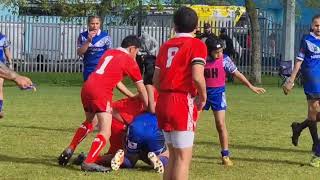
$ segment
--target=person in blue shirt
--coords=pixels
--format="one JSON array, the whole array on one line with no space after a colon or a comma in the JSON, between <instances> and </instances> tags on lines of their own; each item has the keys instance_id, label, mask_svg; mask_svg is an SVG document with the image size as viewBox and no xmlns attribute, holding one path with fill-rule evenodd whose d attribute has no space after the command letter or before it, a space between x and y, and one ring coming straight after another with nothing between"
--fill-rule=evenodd
<instances>
[{"instance_id":1,"label":"person in blue shirt","mask_svg":"<svg viewBox=\"0 0 320 180\"><path fill-rule=\"evenodd\" d=\"M306 96L308 108L308 113L307 118L304 122L300 123L293 123L292 126L293 135L292 138L292 143L296 146L298 143L298 138L301 132L304 128L308 127L313 140L313 149L315 153L309 164L315 167L320 167L320 147L317 130L317 115L320 110L320 14L312 17L312 32L308 35L304 36L301 42L300 46L300 50L291 75L286 81L283 87L284 93L287 94L290 92L294 85L294 81L299 70L300 70L303 78L303 84L304 92Z\"/></svg>"},{"instance_id":2,"label":"person in blue shirt","mask_svg":"<svg viewBox=\"0 0 320 180\"><path fill-rule=\"evenodd\" d=\"M96 66L98 63L100 58L104 53L106 50L110 49L112 44L111 39L107 32L101 31L100 26L101 28L101 18L98 16L89 16L88 19L88 30L81 33L80 34L78 38L78 47L77 51L78 55L83 57L84 68L83 73L83 77L84 81L86 81L91 73L95 70Z\"/></svg>"},{"instance_id":3,"label":"person in blue shirt","mask_svg":"<svg viewBox=\"0 0 320 180\"><path fill-rule=\"evenodd\" d=\"M124 168L133 168L138 160L142 160L148 164L152 165L155 170L159 173L164 173L164 168L168 165L169 159L169 153L165 144L165 141L163 133L158 126L157 118L155 114L149 113L144 113L137 116L133 121L128 127L126 140L125 145L125 150L120 149L114 156L111 161L111 168L114 170L118 170L120 166Z\"/></svg>"},{"instance_id":4,"label":"person in blue shirt","mask_svg":"<svg viewBox=\"0 0 320 180\"><path fill-rule=\"evenodd\" d=\"M10 42L5 35L0 32L0 62L2 62L4 64L8 64L10 69L12 69L12 65L11 60L12 58L11 53L9 47L10 49ZM0 118L3 118L4 115L3 110L3 87L4 79L2 78L0 78ZM5 62L7 61L8 63Z\"/></svg>"}]
</instances>

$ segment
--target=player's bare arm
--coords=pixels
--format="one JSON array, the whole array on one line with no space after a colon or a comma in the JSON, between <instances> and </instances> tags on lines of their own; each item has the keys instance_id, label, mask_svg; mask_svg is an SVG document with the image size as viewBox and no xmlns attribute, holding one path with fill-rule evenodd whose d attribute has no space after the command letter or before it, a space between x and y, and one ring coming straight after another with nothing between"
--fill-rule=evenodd
<instances>
[{"instance_id":1,"label":"player's bare arm","mask_svg":"<svg viewBox=\"0 0 320 180\"><path fill-rule=\"evenodd\" d=\"M120 81L117 85L117 89L123 94L128 97L130 97L130 98L135 96L124 84Z\"/></svg>"},{"instance_id":2,"label":"player's bare arm","mask_svg":"<svg viewBox=\"0 0 320 180\"><path fill-rule=\"evenodd\" d=\"M205 104L206 102L207 97L206 88L205 80L204 75L204 64L205 63L201 64L197 63L199 64L193 64L192 67L192 78L194 82L197 89L198 95L198 97L196 103L198 110L201 110Z\"/></svg>"},{"instance_id":3,"label":"player's bare arm","mask_svg":"<svg viewBox=\"0 0 320 180\"><path fill-rule=\"evenodd\" d=\"M136 82L136 86L139 96L144 104L144 105L147 109L148 105L148 96L146 88L144 84L143 85L143 81L139 81L141 82Z\"/></svg>"},{"instance_id":4,"label":"player's bare arm","mask_svg":"<svg viewBox=\"0 0 320 180\"><path fill-rule=\"evenodd\" d=\"M296 60L291 76L288 78L283 86L283 91L286 96L292 89L294 85L294 81L298 72L299 72L301 65L303 61L299 60Z\"/></svg>"},{"instance_id":5,"label":"player's bare arm","mask_svg":"<svg viewBox=\"0 0 320 180\"><path fill-rule=\"evenodd\" d=\"M4 51L6 58L8 62L10 70L11 69L13 69L12 62L12 56L11 52L9 48L5 48Z\"/></svg>"},{"instance_id":6,"label":"player's bare arm","mask_svg":"<svg viewBox=\"0 0 320 180\"><path fill-rule=\"evenodd\" d=\"M28 78L20 75L15 72L7 67L5 64L1 63L0 64L0 77L1 77L5 79L14 81L18 86L22 88L26 88L32 86L32 81Z\"/></svg>"},{"instance_id":7,"label":"player's bare arm","mask_svg":"<svg viewBox=\"0 0 320 180\"><path fill-rule=\"evenodd\" d=\"M240 71L237 70L232 74L246 86L255 93L258 94L262 94L266 92L266 90L264 88L253 86L248 80Z\"/></svg>"},{"instance_id":8,"label":"player's bare arm","mask_svg":"<svg viewBox=\"0 0 320 180\"><path fill-rule=\"evenodd\" d=\"M146 85L145 84L148 95L148 109L147 109L149 112L154 114L155 113L155 109L154 94L154 86L152 85Z\"/></svg>"},{"instance_id":9,"label":"player's bare arm","mask_svg":"<svg viewBox=\"0 0 320 180\"><path fill-rule=\"evenodd\" d=\"M159 79L160 69L156 67L154 72L153 79L153 84L155 88L159 91L159 87L160 89L159 84Z\"/></svg>"}]
</instances>

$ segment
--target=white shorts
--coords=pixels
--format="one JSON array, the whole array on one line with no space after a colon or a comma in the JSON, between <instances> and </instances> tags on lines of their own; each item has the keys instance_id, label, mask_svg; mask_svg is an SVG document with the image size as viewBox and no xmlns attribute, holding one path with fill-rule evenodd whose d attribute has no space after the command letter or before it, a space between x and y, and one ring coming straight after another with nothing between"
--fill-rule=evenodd
<instances>
[{"instance_id":1,"label":"white shorts","mask_svg":"<svg viewBox=\"0 0 320 180\"><path fill-rule=\"evenodd\" d=\"M175 131L167 132L163 131L166 144L173 144L171 145L175 148L189 148L193 146L194 138L194 132L192 131Z\"/></svg>"}]
</instances>

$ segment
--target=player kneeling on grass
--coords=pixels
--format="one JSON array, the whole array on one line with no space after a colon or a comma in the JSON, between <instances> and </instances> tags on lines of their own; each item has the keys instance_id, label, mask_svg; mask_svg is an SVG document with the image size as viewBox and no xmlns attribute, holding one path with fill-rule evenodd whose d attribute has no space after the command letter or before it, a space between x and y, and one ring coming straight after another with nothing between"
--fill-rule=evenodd
<instances>
[{"instance_id":1,"label":"player kneeling on grass","mask_svg":"<svg viewBox=\"0 0 320 180\"><path fill-rule=\"evenodd\" d=\"M169 153L165 145L165 142L163 132L158 128L157 119L155 115L151 113L144 113L137 116L128 127L126 140L124 143L124 150L120 149L114 154L109 154L113 148L110 148L108 154L101 156L97 159L95 163L103 166L107 167L111 166L112 170L117 170L121 167L122 168L134 168L137 161L141 160L152 166L158 173L164 173L164 168L168 163ZM82 153L75 161L79 164L85 159ZM121 147L117 144L120 142L114 142L115 144L111 144L111 146ZM123 135L117 134L121 137Z\"/></svg>"},{"instance_id":2,"label":"player kneeling on grass","mask_svg":"<svg viewBox=\"0 0 320 180\"><path fill-rule=\"evenodd\" d=\"M211 108L213 111L214 116L217 130L219 134L220 145L221 147L222 164L229 166L233 166L233 162L229 158L230 154L228 146L228 135L226 126L225 121L225 113L227 105L225 95L225 89L226 73L230 73L244 84L251 90L255 93L260 94L265 93L265 89L253 86L246 78L242 73L237 70L237 68L229 56L223 54L223 46L221 40L214 38L209 38L206 40L206 44L208 51L208 57L206 63L204 72L206 81L207 99L205 107L204 105L204 110L208 110Z\"/></svg>"},{"instance_id":3,"label":"player kneeling on grass","mask_svg":"<svg viewBox=\"0 0 320 180\"><path fill-rule=\"evenodd\" d=\"M143 83L142 77L138 66L134 59L141 45L139 38L135 36L128 36L121 42L121 48L113 49L106 51L100 60L96 69L89 77L82 87L81 96L83 106L86 116L86 121L83 123L84 127L78 129L76 133L82 138L90 131L90 127L93 127L92 122L95 116L97 117L98 121L99 132L93 142L87 157L81 166L81 169L85 171L94 171L105 172L110 170L95 163L101 151L105 146L110 137L111 133L112 111L112 102L113 90L122 79L124 75L128 75L135 83L139 96L144 103L144 107L148 107L148 98L146 89ZM69 160L73 153L72 149L70 153L65 150L59 158L59 164L65 165L63 159ZM76 136L75 139L79 139Z\"/></svg>"}]
</instances>

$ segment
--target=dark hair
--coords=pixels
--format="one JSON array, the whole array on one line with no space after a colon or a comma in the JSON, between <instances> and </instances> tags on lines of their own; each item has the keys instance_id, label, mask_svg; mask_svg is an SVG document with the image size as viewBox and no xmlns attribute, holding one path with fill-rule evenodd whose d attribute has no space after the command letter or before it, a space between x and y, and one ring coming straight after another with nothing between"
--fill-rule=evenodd
<instances>
[{"instance_id":1,"label":"dark hair","mask_svg":"<svg viewBox=\"0 0 320 180\"><path fill-rule=\"evenodd\" d=\"M99 19L100 23L101 21L101 17L99 16L94 15L96 16L89 16L87 20L87 24L91 24L89 23L94 19Z\"/></svg>"},{"instance_id":2,"label":"dark hair","mask_svg":"<svg viewBox=\"0 0 320 180\"><path fill-rule=\"evenodd\" d=\"M313 23L315 19L319 19L320 18L320 14L318 14L314 16L313 15L312 22Z\"/></svg>"},{"instance_id":3,"label":"dark hair","mask_svg":"<svg viewBox=\"0 0 320 180\"><path fill-rule=\"evenodd\" d=\"M195 30L198 24L198 17L195 11L192 9L188 7L182 6L184 7L180 7L177 11L176 10L173 17L176 30L176 32L181 33L189 33Z\"/></svg>"},{"instance_id":4,"label":"dark hair","mask_svg":"<svg viewBox=\"0 0 320 180\"><path fill-rule=\"evenodd\" d=\"M218 49L223 48L223 45L221 40L216 38L214 38L210 37L206 39L205 43L207 47L208 53L211 54L211 52Z\"/></svg>"},{"instance_id":5,"label":"dark hair","mask_svg":"<svg viewBox=\"0 0 320 180\"><path fill-rule=\"evenodd\" d=\"M127 48L131 46L136 46L134 47L140 48L141 46L141 42L139 37L135 35L130 35L126 37L122 40L121 47L123 48Z\"/></svg>"}]
</instances>

